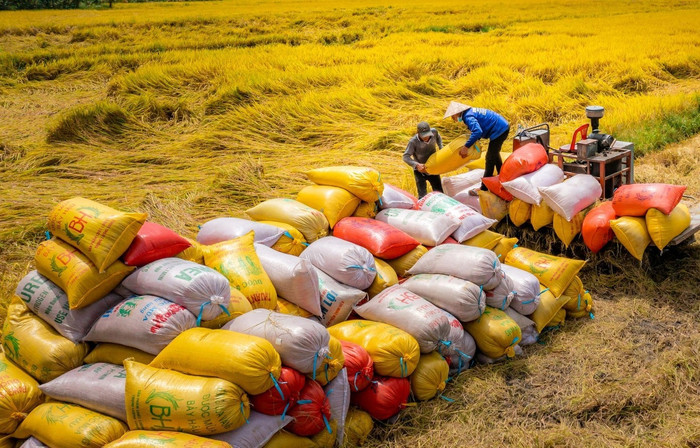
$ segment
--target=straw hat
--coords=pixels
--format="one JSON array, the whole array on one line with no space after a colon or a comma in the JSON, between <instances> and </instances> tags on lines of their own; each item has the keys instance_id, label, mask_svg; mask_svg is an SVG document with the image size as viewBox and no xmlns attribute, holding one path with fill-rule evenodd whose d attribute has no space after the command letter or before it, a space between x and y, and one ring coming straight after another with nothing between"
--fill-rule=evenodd
<instances>
[{"instance_id":1,"label":"straw hat","mask_svg":"<svg viewBox=\"0 0 700 448\"><path fill-rule=\"evenodd\" d=\"M470 108L470 106L458 102L452 101L451 101L447 109L443 118L444 119L445 119L454 115L462 112Z\"/></svg>"}]
</instances>

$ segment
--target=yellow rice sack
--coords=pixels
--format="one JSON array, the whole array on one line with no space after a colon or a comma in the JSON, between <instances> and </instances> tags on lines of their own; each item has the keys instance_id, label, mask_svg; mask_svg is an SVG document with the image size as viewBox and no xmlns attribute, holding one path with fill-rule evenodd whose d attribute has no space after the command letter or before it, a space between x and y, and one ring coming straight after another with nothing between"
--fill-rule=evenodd
<instances>
[{"instance_id":1,"label":"yellow rice sack","mask_svg":"<svg viewBox=\"0 0 700 448\"><path fill-rule=\"evenodd\" d=\"M126 424L116 419L84 408L76 405L58 402L53 402L38 405L11 436L22 440L32 436L51 448L100 448L121 437L127 430Z\"/></svg>"},{"instance_id":2,"label":"yellow rice sack","mask_svg":"<svg viewBox=\"0 0 700 448\"><path fill-rule=\"evenodd\" d=\"M142 351L138 349L117 344L109 343L100 343L88 353L84 360L85 364L102 363L107 363L119 365L123 365L124 360L131 358L135 361L145 364L150 363L156 356Z\"/></svg>"},{"instance_id":3,"label":"yellow rice sack","mask_svg":"<svg viewBox=\"0 0 700 448\"><path fill-rule=\"evenodd\" d=\"M351 216L360 204L360 199L345 189L337 187L320 185L311 185L303 188L298 194L296 200L323 213L332 229L338 221L345 217Z\"/></svg>"},{"instance_id":4,"label":"yellow rice sack","mask_svg":"<svg viewBox=\"0 0 700 448\"><path fill-rule=\"evenodd\" d=\"M480 207L483 215L489 218L499 221L505 217L508 213L508 205L506 201L489 191L478 190L478 194Z\"/></svg>"},{"instance_id":5,"label":"yellow rice sack","mask_svg":"<svg viewBox=\"0 0 700 448\"><path fill-rule=\"evenodd\" d=\"M204 246L195 240L189 238L185 238L191 245L191 246L178 254L175 257L193 262L204 265Z\"/></svg>"},{"instance_id":6,"label":"yellow rice sack","mask_svg":"<svg viewBox=\"0 0 700 448\"><path fill-rule=\"evenodd\" d=\"M404 331L390 325L378 322L363 320L352 320L337 324L327 329L333 337L360 345L368 352L373 361L376 374L385 376L400 377L407 377L416 369L420 356L420 351L418 343L414 337Z\"/></svg>"},{"instance_id":7,"label":"yellow rice sack","mask_svg":"<svg viewBox=\"0 0 700 448\"><path fill-rule=\"evenodd\" d=\"M373 429L374 425L372 418L368 413L357 408L351 407L348 412L345 423L344 431L348 446L360 446L364 444Z\"/></svg>"},{"instance_id":8,"label":"yellow rice sack","mask_svg":"<svg viewBox=\"0 0 700 448\"><path fill-rule=\"evenodd\" d=\"M429 400L441 393L445 388L449 374L449 365L443 356L436 352L432 352L428 354L422 354L416 368L410 377L411 390L415 399L421 401Z\"/></svg>"},{"instance_id":9,"label":"yellow rice sack","mask_svg":"<svg viewBox=\"0 0 700 448\"><path fill-rule=\"evenodd\" d=\"M226 380L188 375L168 370L159 369L128 360L124 364L126 371L126 409L129 428L133 430L176 430L202 436L217 434L234 430L245 424L250 414L250 407L247 396L242 388Z\"/></svg>"},{"instance_id":10,"label":"yellow rice sack","mask_svg":"<svg viewBox=\"0 0 700 448\"><path fill-rule=\"evenodd\" d=\"M547 324L545 328L551 329L555 329L559 327L564 324L567 314L565 309L561 308Z\"/></svg>"},{"instance_id":11,"label":"yellow rice sack","mask_svg":"<svg viewBox=\"0 0 700 448\"><path fill-rule=\"evenodd\" d=\"M0 353L0 434L8 434L14 432L30 411L43 402L44 397L36 380L27 374L21 369L5 358L4 354Z\"/></svg>"},{"instance_id":12,"label":"yellow rice sack","mask_svg":"<svg viewBox=\"0 0 700 448\"><path fill-rule=\"evenodd\" d=\"M522 247L517 247L510 251L506 257L505 263L531 273L537 277L542 284L549 288L556 298L561 295L585 264L585 261L578 260L555 256L538 252Z\"/></svg>"},{"instance_id":13,"label":"yellow rice sack","mask_svg":"<svg viewBox=\"0 0 700 448\"><path fill-rule=\"evenodd\" d=\"M128 266L119 261L114 262L104 272L100 273L91 261L77 249L60 240L52 239L43 242L39 245L35 257L35 263L38 272L46 277L62 289L67 295L70 309L76 309L85 307L104 297L118 285L135 267Z\"/></svg>"},{"instance_id":14,"label":"yellow rice sack","mask_svg":"<svg viewBox=\"0 0 700 448\"><path fill-rule=\"evenodd\" d=\"M563 216L555 213L553 217L553 226L555 233L558 237L565 245L567 249L573 240L581 231L584 218L585 218L586 210L584 210L576 214L571 221L567 221Z\"/></svg>"},{"instance_id":15,"label":"yellow rice sack","mask_svg":"<svg viewBox=\"0 0 700 448\"><path fill-rule=\"evenodd\" d=\"M14 296L7 310L7 314L3 328L2 343L6 357L24 370L41 383L47 382L83 364L83 360L88 352L88 345L84 343L76 344L59 334L48 324L28 309L19 297Z\"/></svg>"},{"instance_id":16,"label":"yellow rice sack","mask_svg":"<svg viewBox=\"0 0 700 448\"><path fill-rule=\"evenodd\" d=\"M275 434L264 446L264 448L318 448L315 442L309 438L296 435L284 430L282 430Z\"/></svg>"},{"instance_id":17,"label":"yellow rice sack","mask_svg":"<svg viewBox=\"0 0 700 448\"><path fill-rule=\"evenodd\" d=\"M278 297L277 301L277 305L275 311L284 314L292 315L301 317L308 318L313 316L313 314L304 309L299 306L280 297Z\"/></svg>"},{"instance_id":18,"label":"yellow rice sack","mask_svg":"<svg viewBox=\"0 0 700 448\"><path fill-rule=\"evenodd\" d=\"M581 297L579 302L576 306L581 309L574 311L567 310L567 317L576 319L578 318L587 317L594 318L593 311L593 306L594 306L592 297L589 292L585 292ZM568 303L567 304L573 301L573 297Z\"/></svg>"},{"instance_id":19,"label":"yellow rice sack","mask_svg":"<svg viewBox=\"0 0 700 448\"><path fill-rule=\"evenodd\" d=\"M398 277L405 277L408 270L412 268L422 256L426 254L428 250L425 246L420 245L400 257L390 260L385 260L394 270Z\"/></svg>"},{"instance_id":20,"label":"yellow rice sack","mask_svg":"<svg viewBox=\"0 0 700 448\"><path fill-rule=\"evenodd\" d=\"M480 158L476 160L469 162L465 167L469 170L481 169L485 169L485 152L482 152ZM500 152L500 157L503 162L513 153L511 152Z\"/></svg>"},{"instance_id":21,"label":"yellow rice sack","mask_svg":"<svg viewBox=\"0 0 700 448\"><path fill-rule=\"evenodd\" d=\"M378 212L378 208L375 202L366 202L362 201L358 206L352 215L352 216L357 217L375 218Z\"/></svg>"},{"instance_id":22,"label":"yellow rice sack","mask_svg":"<svg viewBox=\"0 0 700 448\"><path fill-rule=\"evenodd\" d=\"M269 277L265 271L255 251L254 244L254 232L252 231L241 237L207 246L205 254L205 261L206 265L222 273L229 281L232 290L238 290L247 298L253 308L275 309L277 297L276 291Z\"/></svg>"},{"instance_id":23,"label":"yellow rice sack","mask_svg":"<svg viewBox=\"0 0 700 448\"><path fill-rule=\"evenodd\" d=\"M187 374L221 378L240 386L249 394L259 394L271 388L279 377L281 369L281 358L270 342L262 338L226 330L214 330L202 328L192 328L178 335L165 349L161 351L151 363L152 367L175 370Z\"/></svg>"},{"instance_id":24,"label":"yellow rice sack","mask_svg":"<svg viewBox=\"0 0 700 448\"><path fill-rule=\"evenodd\" d=\"M228 313L221 313L220 315L213 319L201 322L201 327L213 329L220 329L225 324L239 316L253 309L247 298L239 291L235 289L231 289L231 293L229 305L227 307Z\"/></svg>"},{"instance_id":25,"label":"yellow rice sack","mask_svg":"<svg viewBox=\"0 0 700 448\"><path fill-rule=\"evenodd\" d=\"M246 210L246 214L256 221L271 221L282 222L290 225L298 230L303 234L306 241L312 243L318 239L328 235L329 225L325 216L319 211L297 201L291 199L277 198L267 200L250 209Z\"/></svg>"},{"instance_id":26,"label":"yellow rice sack","mask_svg":"<svg viewBox=\"0 0 700 448\"><path fill-rule=\"evenodd\" d=\"M504 355L511 357L515 356L514 346L522 340L521 330L517 323L504 312L498 309L487 306L484 312L477 320L470 322L464 324L464 329L472 335L480 351L490 358L499 358Z\"/></svg>"},{"instance_id":27,"label":"yellow rice sack","mask_svg":"<svg viewBox=\"0 0 700 448\"><path fill-rule=\"evenodd\" d=\"M371 203L379 200L383 193L384 188L380 174L377 170L366 167L344 166L336 166L315 169L306 172L307 177L313 182L319 185L333 186L343 188L359 198L363 201Z\"/></svg>"},{"instance_id":28,"label":"yellow rice sack","mask_svg":"<svg viewBox=\"0 0 700 448\"><path fill-rule=\"evenodd\" d=\"M647 211L645 219L648 232L652 241L661 250L672 240L686 229L690 225L691 219L690 212L688 208L685 204L679 203L668 216L656 209L652 208Z\"/></svg>"},{"instance_id":29,"label":"yellow rice sack","mask_svg":"<svg viewBox=\"0 0 700 448\"><path fill-rule=\"evenodd\" d=\"M530 219L531 213L531 204L525 202L519 199L515 198L508 204L508 213L511 221L514 225L519 227L526 223Z\"/></svg>"},{"instance_id":30,"label":"yellow rice sack","mask_svg":"<svg viewBox=\"0 0 700 448\"><path fill-rule=\"evenodd\" d=\"M396 273L392 267L386 262L375 257L376 276L368 290L369 297L371 298L378 294L385 289L398 283L398 278Z\"/></svg>"},{"instance_id":31,"label":"yellow rice sack","mask_svg":"<svg viewBox=\"0 0 700 448\"><path fill-rule=\"evenodd\" d=\"M154 448L158 447L171 448L231 448L230 444L224 442L185 433L169 431L148 431L139 430L135 431L128 431L120 438L106 445L105 448Z\"/></svg>"},{"instance_id":32,"label":"yellow rice sack","mask_svg":"<svg viewBox=\"0 0 700 448\"><path fill-rule=\"evenodd\" d=\"M55 206L49 214L47 226L50 232L65 242L81 251L96 267L101 274L120 257L129 247L132 241L147 218L147 213L128 213L119 211L93 201L78 196L61 202Z\"/></svg>"},{"instance_id":33,"label":"yellow rice sack","mask_svg":"<svg viewBox=\"0 0 700 448\"><path fill-rule=\"evenodd\" d=\"M320 385L324 386L337 377L340 371L343 369L345 361L342 345L339 339L331 335L329 342L329 347L330 353L323 361L316 371L315 379ZM314 375L306 375L310 378Z\"/></svg>"},{"instance_id":34,"label":"yellow rice sack","mask_svg":"<svg viewBox=\"0 0 700 448\"><path fill-rule=\"evenodd\" d=\"M554 319L556 315L571 298L563 294L556 296L549 289L542 285L541 286L540 301L534 313L529 316L530 319L535 322L536 329L539 334L548 324L548 323Z\"/></svg>"},{"instance_id":35,"label":"yellow rice sack","mask_svg":"<svg viewBox=\"0 0 700 448\"><path fill-rule=\"evenodd\" d=\"M491 250L497 255L500 262L504 261L511 250L515 247L518 242L518 238L515 237L511 238L502 237L497 243Z\"/></svg>"},{"instance_id":36,"label":"yellow rice sack","mask_svg":"<svg viewBox=\"0 0 700 448\"><path fill-rule=\"evenodd\" d=\"M461 135L442 148L438 150L429 157L425 164L426 171L431 175L442 174L456 170L481 157L481 153L476 144L472 146L468 152L467 156L463 159L459 153L461 149L467 141L466 135Z\"/></svg>"},{"instance_id":37,"label":"yellow rice sack","mask_svg":"<svg viewBox=\"0 0 700 448\"><path fill-rule=\"evenodd\" d=\"M460 244L476 247L479 247L491 250L495 247L504 236L502 234L488 230L485 230L473 237Z\"/></svg>"},{"instance_id":38,"label":"yellow rice sack","mask_svg":"<svg viewBox=\"0 0 700 448\"><path fill-rule=\"evenodd\" d=\"M568 287L563 294L564 295L570 297L570 300L564 304L563 309L567 310L567 316L576 318L579 317L589 316L591 313L593 305L593 300L589 292L586 291L580 278L577 275Z\"/></svg>"},{"instance_id":39,"label":"yellow rice sack","mask_svg":"<svg viewBox=\"0 0 700 448\"><path fill-rule=\"evenodd\" d=\"M546 204L543 200L540 205L533 205L531 209L531 213L530 220L532 226L534 230L538 230L553 223L554 213L552 209Z\"/></svg>"},{"instance_id":40,"label":"yellow rice sack","mask_svg":"<svg viewBox=\"0 0 700 448\"><path fill-rule=\"evenodd\" d=\"M610 225L617 238L624 247L637 259L641 261L643 257L646 247L652 242L646 226L646 222L644 217L632 217L624 216L610 221Z\"/></svg>"},{"instance_id":41,"label":"yellow rice sack","mask_svg":"<svg viewBox=\"0 0 700 448\"><path fill-rule=\"evenodd\" d=\"M299 256L308 245L302 233L294 227L285 223L273 221L259 221L262 223L275 226L284 230L284 233L272 247L274 250L292 255Z\"/></svg>"},{"instance_id":42,"label":"yellow rice sack","mask_svg":"<svg viewBox=\"0 0 700 448\"><path fill-rule=\"evenodd\" d=\"M318 448L333 448L337 439L337 430L338 426L336 420L330 420L329 425L331 432L326 429L325 428L315 435L310 437L313 442L315 443Z\"/></svg>"}]
</instances>

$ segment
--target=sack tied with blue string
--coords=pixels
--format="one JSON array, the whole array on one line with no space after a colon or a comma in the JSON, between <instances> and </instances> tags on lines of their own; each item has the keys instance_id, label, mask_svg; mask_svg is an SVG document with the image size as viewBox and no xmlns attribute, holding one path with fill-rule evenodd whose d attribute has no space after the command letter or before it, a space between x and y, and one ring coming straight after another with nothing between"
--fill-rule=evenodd
<instances>
[{"instance_id":1,"label":"sack tied with blue string","mask_svg":"<svg viewBox=\"0 0 700 448\"><path fill-rule=\"evenodd\" d=\"M310 244L299 257L310 261L316 267L338 282L362 290L367 289L372 283L376 275L374 257L367 249L351 242L331 236L322 238Z\"/></svg>"}]
</instances>

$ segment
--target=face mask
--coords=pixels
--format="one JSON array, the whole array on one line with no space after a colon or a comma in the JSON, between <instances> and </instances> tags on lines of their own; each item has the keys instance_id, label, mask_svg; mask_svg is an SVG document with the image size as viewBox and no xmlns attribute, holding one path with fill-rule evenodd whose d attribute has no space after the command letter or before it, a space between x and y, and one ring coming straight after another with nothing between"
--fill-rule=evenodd
<instances>
[{"instance_id":1,"label":"face mask","mask_svg":"<svg viewBox=\"0 0 700 448\"><path fill-rule=\"evenodd\" d=\"M463 120L461 115L460 115L457 120L458 122L462 122Z\"/></svg>"}]
</instances>

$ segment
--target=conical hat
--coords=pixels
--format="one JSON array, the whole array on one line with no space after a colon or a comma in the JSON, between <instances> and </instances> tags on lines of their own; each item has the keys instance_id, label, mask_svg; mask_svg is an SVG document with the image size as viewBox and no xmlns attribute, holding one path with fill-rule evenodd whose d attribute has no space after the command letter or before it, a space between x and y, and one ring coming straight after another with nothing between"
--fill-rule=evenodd
<instances>
[{"instance_id":1,"label":"conical hat","mask_svg":"<svg viewBox=\"0 0 700 448\"><path fill-rule=\"evenodd\" d=\"M462 112L470 108L470 106L458 102L452 101L451 101L447 109L443 118L444 119L450 117L454 115Z\"/></svg>"}]
</instances>

